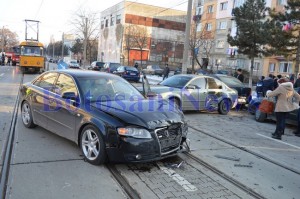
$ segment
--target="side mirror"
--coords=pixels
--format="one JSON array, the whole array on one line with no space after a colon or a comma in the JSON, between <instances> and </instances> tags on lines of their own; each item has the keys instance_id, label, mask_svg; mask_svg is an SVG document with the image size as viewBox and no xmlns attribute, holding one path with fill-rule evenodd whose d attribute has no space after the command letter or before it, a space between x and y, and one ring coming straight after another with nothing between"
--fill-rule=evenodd
<instances>
[{"instance_id":1,"label":"side mirror","mask_svg":"<svg viewBox=\"0 0 300 199\"><path fill-rule=\"evenodd\" d=\"M62 94L62 98L66 99L75 100L76 100L77 95L76 97L75 92L66 92Z\"/></svg>"},{"instance_id":2,"label":"side mirror","mask_svg":"<svg viewBox=\"0 0 300 199\"><path fill-rule=\"evenodd\" d=\"M219 89L223 89L222 84L221 86L220 84Z\"/></svg>"}]
</instances>

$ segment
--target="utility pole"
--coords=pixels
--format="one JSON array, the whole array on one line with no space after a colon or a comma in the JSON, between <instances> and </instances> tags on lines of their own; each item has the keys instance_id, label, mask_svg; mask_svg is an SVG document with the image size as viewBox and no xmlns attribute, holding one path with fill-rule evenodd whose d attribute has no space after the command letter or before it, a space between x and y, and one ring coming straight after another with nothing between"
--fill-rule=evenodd
<instances>
[{"instance_id":1,"label":"utility pole","mask_svg":"<svg viewBox=\"0 0 300 199\"><path fill-rule=\"evenodd\" d=\"M85 18L85 24L84 39L84 48L83 57L84 55L83 59L84 57L83 62L84 67L85 69L86 62L87 48L87 32L88 26L87 28L88 22L88 18Z\"/></svg>"},{"instance_id":2,"label":"utility pole","mask_svg":"<svg viewBox=\"0 0 300 199\"><path fill-rule=\"evenodd\" d=\"M2 51L1 51L3 54L4 50L4 25L2 28L2 37L1 41L2 45Z\"/></svg>"},{"instance_id":3,"label":"utility pole","mask_svg":"<svg viewBox=\"0 0 300 199\"><path fill-rule=\"evenodd\" d=\"M187 72L187 68L189 64L188 56L189 52L189 48L190 34L191 18L192 12L192 4L193 0L188 0L187 16L186 21L185 37L184 48L183 57L182 70L182 74L186 74Z\"/></svg>"},{"instance_id":4,"label":"utility pole","mask_svg":"<svg viewBox=\"0 0 300 199\"><path fill-rule=\"evenodd\" d=\"M63 31L62 38L62 61L64 58L64 33Z\"/></svg>"}]
</instances>

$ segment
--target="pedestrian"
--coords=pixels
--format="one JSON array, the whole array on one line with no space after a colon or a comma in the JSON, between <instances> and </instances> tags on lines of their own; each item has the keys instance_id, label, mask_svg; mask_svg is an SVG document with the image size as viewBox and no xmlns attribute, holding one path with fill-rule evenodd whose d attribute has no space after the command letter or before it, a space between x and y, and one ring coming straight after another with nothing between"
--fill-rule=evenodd
<instances>
[{"instance_id":1,"label":"pedestrian","mask_svg":"<svg viewBox=\"0 0 300 199\"><path fill-rule=\"evenodd\" d=\"M163 75L163 80L167 78L168 78L168 77L170 70L167 63L166 65L165 63L165 67L163 73L164 77Z\"/></svg>"},{"instance_id":2,"label":"pedestrian","mask_svg":"<svg viewBox=\"0 0 300 199\"><path fill-rule=\"evenodd\" d=\"M299 73L297 79L294 84L294 88L296 88L300 87L300 75Z\"/></svg>"},{"instance_id":3,"label":"pedestrian","mask_svg":"<svg viewBox=\"0 0 300 199\"><path fill-rule=\"evenodd\" d=\"M135 68L138 69L138 64L137 61L134 65Z\"/></svg>"},{"instance_id":4,"label":"pedestrian","mask_svg":"<svg viewBox=\"0 0 300 199\"><path fill-rule=\"evenodd\" d=\"M7 65L9 65L10 67L11 63L11 56L8 56L7 59Z\"/></svg>"},{"instance_id":5,"label":"pedestrian","mask_svg":"<svg viewBox=\"0 0 300 199\"><path fill-rule=\"evenodd\" d=\"M297 113L297 129L292 133L296 134L294 135L300 137L300 106ZM297 88L299 89L296 89L299 95L300 91L300 87ZM298 73L298 79L296 80L298 80L300 75Z\"/></svg>"},{"instance_id":6,"label":"pedestrian","mask_svg":"<svg viewBox=\"0 0 300 199\"><path fill-rule=\"evenodd\" d=\"M296 92L294 90L293 85L288 78L282 78L278 80L278 87L273 91L268 91L267 93L267 97L277 97L277 100L275 108L276 124L276 129L274 133L272 134L272 138L281 140L281 136L284 134L285 124L286 117L288 113L294 110L299 108L300 95Z\"/></svg>"},{"instance_id":7,"label":"pedestrian","mask_svg":"<svg viewBox=\"0 0 300 199\"><path fill-rule=\"evenodd\" d=\"M263 81L265 78L265 76L261 76L260 80L258 81L256 87L257 97L263 96Z\"/></svg>"},{"instance_id":8,"label":"pedestrian","mask_svg":"<svg viewBox=\"0 0 300 199\"><path fill-rule=\"evenodd\" d=\"M4 67L5 63L5 56L3 52L2 53L2 64Z\"/></svg>"},{"instance_id":9,"label":"pedestrian","mask_svg":"<svg viewBox=\"0 0 300 199\"><path fill-rule=\"evenodd\" d=\"M266 92L269 90L273 91L274 89L274 83L273 76L272 74L268 74L270 75L264 79L263 82L263 94L264 98L266 96Z\"/></svg>"},{"instance_id":10,"label":"pedestrian","mask_svg":"<svg viewBox=\"0 0 300 199\"><path fill-rule=\"evenodd\" d=\"M278 82L277 81L282 78L282 75L278 74L276 77L275 79L274 77L274 91L278 86Z\"/></svg>"},{"instance_id":11,"label":"pedestrian","mask_svg":"<svg viewBox=\"0 0 300 199\"><path fill-rule=\"evenodd\" d=\"M236 78L240 80L242 82L244 82L244 75L242 73L242 69L239 68L237 71L237 74Z\"/></svg>"}]
</instances>

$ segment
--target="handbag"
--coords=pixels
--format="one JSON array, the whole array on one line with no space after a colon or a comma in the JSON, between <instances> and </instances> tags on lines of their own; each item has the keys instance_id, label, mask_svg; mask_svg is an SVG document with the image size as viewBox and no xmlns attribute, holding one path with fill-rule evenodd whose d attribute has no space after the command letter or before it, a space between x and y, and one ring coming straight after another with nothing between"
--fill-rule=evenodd
<instances>
[{"instance_id":1,"label":"handbag","mask_svg":"<svg viewBox=\"0 0 300 199\"><path fill-rule=\"evenodd\" d=\"M259 110L264 113L270 114L273 113L275 105L273 101L271 101L266 98L265 99L264 98L259 106Z\"/></svg>"}]
</instances>

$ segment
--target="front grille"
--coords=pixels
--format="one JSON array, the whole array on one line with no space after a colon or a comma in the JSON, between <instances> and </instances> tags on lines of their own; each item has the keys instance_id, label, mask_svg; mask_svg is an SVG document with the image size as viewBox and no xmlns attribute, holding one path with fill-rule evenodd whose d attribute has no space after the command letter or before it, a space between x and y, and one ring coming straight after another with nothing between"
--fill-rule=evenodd
<instances>
[{"instance_id":1,"label":"front grille","mask_svg":"<svg viewBox=\"0 0 300 199\"><path fill-rule=\"evenodd\" d=\"M167 127L156 129L155 132L159 141L162 155L166 154L169 152L171 152L179 147L181 140L182 135L181 124L172 124L172 125Z\"/></svg>"}]
</instances>

